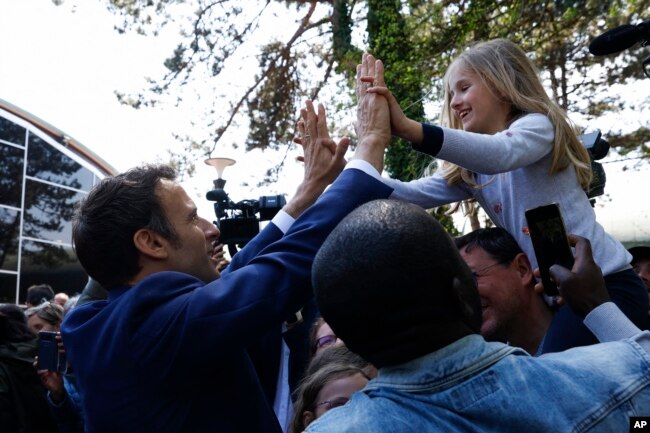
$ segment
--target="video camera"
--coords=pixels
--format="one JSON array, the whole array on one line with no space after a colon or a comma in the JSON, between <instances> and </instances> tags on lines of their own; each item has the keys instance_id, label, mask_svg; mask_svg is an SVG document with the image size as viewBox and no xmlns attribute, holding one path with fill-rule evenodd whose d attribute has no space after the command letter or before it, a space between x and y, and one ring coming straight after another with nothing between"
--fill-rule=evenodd
<instances>
[{"instance_id":1,"label":"video camera","mask_svg":"<svg viewBox=\"0 0 650 433\"><path fill-rule=\"evenodd\" d=\"M589 133L580 135L579 138L583 145L589 153L592 171L592 179L586 191L588 198L592 199L603 194L606 181L605 171L602 165L595 161L602 159L608 154L610 147L609 143L604 139L602 138L600 130Z\"/></svg>"},{"instance_id":2,"label":"video camera","mask_svg":"<svg viewBox=\"0 0 650 433\"><path fill-rule=\"evenodd\" d=\"M242 247L259 233L259 221L271 220L286 203L285 195L263 196L258 200L248 199L236 203L231 200L224 189L226 182L222 177L223 172L226 167L235 164L235 159L219 157L206 159L204 163L217 169L218 178L213 181L214 189L206 193L206 199L214 202L214 209L217 219L214 223L219 229L221 234L218 242L228 246L231 257L237 252L237 246Z\"/></svg>"},{"instance_id":3,"label":"video camera","mask_svg":"<svg viewBox=\"0 0 650 433\"><path fill-rule=\"evenodd\" d=\"M213 181L214 189L206 193L205 198L214 202L214 212L217 218L214 223L221 233L218 241L227 246L232 257L237 251L237 246L242 247L260 232L260 221L267 221L272 219L287 202L283 195L263 196L258 200L244 200L234 203L223 189L227 180L220 178L225 168L235 163L235 159L227 158L207 158L204 163L217 169L218 178Z\"/></svg>"},{"instance_id":4,"label":"video camera","mask_svg":"<svg viewBox=\"0 0 650 433\"><path fill-rule=\"evenodd\" d=\"M250 199L243 200L236 203L231 200L223 188L216 188L206 193L206 199L214 202L214 209L217 219L216 223L221 233L219 241L226 245L236 245L243 246L259 233L259 221L271 220L286 203L285 195L263 196L258 200Z\"/></svg>"}]
</instances>

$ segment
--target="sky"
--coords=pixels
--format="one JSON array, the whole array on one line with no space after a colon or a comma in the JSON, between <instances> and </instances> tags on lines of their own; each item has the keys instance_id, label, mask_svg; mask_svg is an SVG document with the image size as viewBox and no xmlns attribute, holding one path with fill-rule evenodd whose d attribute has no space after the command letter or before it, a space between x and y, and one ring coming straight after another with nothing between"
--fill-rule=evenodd
<instances>
[{"instance_id":1,"label":"sky","mask_svg":"<svg viewBox=\"0 0 650 433\"><path fill-rule=\"evenodd\" d=\"M48 122L91 149L119 171L147 162L167 160L167 150L182 151L182 144L172 137L174 133L196 133L191 123L202 114L185 106L180 108L165 103L151 109L138 110L119 104L114 91L136 91L146 86L145 77L161 77L164 73L163 60L169 56L177 42L176 29L168 28L156 37L146 37L130 33L120 34L113 29L118 19L110 14L99 0L65 0L62 6L55 6L51 0L0 0L0 97ZM634 242L650 241L650 201L647 197L650 183L650 169L646 163L640 170L622 170L627 163L605 163L607 176L606 197L597 199L596 211L599 220L614 237ZM301 178L301 166L293 160L299 151L288 143L287 163L278 183L257 189L253 188L268 168L285 158L285 152L258 152L246 154L229 146L218 149L213 155L235 158L238 162L225 170L226 189L234 201L284 193L291 197ZM205 192L211 188L217 171L198 161L196 175L182 182L205 217L212 218L212 204L204 199ZM640 122L636 113L615 113L586 127L601 129L606 136L607 130ZM650 100L650 80L632 89L612 89L629 93L630 97ZM237 74L243 73L241 68L231 71L229 86L246 85L237 81ZM229 141L243 140L246 130L238 129ZM470 227L459 217L456 224L462 229ZM274 25L267 27L274 31L284 26Z\"/></svg>"},{"instance_id":2,"label":"sky","mask_svg":"<svg viewBox=\"0 0 650 433\"><path fill-rule=\"evenodd\" d=\"M133 92L146 87L146 77L161 77L164 73L163 61L168 57L177 43L177 29L169 28L156 37L146 37L132 33L120 34L113 27L118 21L99 0L65 1L62 6L55 6L51 0L0 0L0 97L46 121L91 149L120 172L144 162L168 161L168 150L181 152L184 145L174 138L174 133L200 135L191 124L204 114L186 105L179 108L170 103L138 110L119 104L114 91ZM290 149L281 182L256 190L252 187L262 178L265 170L285 158L285 152L256 152L245 154L243 150L224 145L211 156L233 157L237 162L234 166L227 168L223 176L227 181L226 189L233 200L256 199L261 195L292 194L301 178L301 165L293 160L299 154L297 147L287 142ZM196 175L182 182L197 203L200 212L208 218L213 218L212 204L204 200L205 192L210 189L217 170L198 161ZM245 131L241 130L228 136L228 143L243 139ZM230 75L239 73L235 68Z\"/></svg>"}]
</instances>

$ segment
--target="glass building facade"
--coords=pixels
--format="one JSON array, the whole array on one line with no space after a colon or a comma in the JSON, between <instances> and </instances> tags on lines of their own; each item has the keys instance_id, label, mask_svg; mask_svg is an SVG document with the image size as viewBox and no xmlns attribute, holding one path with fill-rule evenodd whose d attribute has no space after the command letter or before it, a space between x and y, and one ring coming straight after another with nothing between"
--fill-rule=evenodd
<instances>
[{"instance_id":1,"label":"glass building facade","mask_svg":"<svg viewBox=\"0 0 650 433\"><path fill-rule=\"evenodd\" d=\"M81 291L87 282L87 276L74 254L71 242L71 222L75 205L103 177L108 174L105 163L96 165L89 156L90 152L77 143L73 143L59 131L35 118L32 122L30 117L0 101L0 303L24 303L27 289L30 285L45 283L50 284L56 292L76 293Z\"/></svg>"}]
</instances>

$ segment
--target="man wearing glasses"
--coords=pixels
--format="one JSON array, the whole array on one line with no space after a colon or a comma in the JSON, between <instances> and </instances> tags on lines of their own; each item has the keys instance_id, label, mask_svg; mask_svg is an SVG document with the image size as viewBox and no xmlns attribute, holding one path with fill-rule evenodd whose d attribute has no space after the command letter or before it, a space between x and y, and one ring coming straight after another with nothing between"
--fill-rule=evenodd
<instances>
[{"instance_id":1,"label":"man wearing glasses","mask_svg":"<svg viewBox=\"0 0 650 433\"><path fill-rule=\"evenodd\" d=\"M497 342L486 342L479 334L482 321L481 301L471 272L442 226L433 217L417 206L392 200L377 200L359 207L333 230L313 260L313 281L316 299L323 317L350 349L378 367L380 374L363 389L353 394L349 402L316 420L305 429L309 433L348 432L418 432L433 431L520 432L524 431L547 432L562 431L617 432L629 430L633 418L650 414L650 332L640 332L609 299L601 271L594 262L589 240L575 236L569 238L576 248L575 264L571 270L555 265L549 269L565 301L605 343L572 349L539 357L532 357L524 350Z\"/></svg>"},{"instance_id":2,"label":"man wearing glasses","mask_svg":"<svg viewBox=\"0 0 650 433\"><path fill-rule=\"evenodd\" d=\"M545 334L552 320L553 312L540 293L535 291L535 279L530 262L513 237L503 228L487 228L477 230L455 239L456 246L475 277L482 308L482 319L481 334L487 341L501 341L524 349L531 354L539 354L539 350Z\"/></svg>"}]
</instances>

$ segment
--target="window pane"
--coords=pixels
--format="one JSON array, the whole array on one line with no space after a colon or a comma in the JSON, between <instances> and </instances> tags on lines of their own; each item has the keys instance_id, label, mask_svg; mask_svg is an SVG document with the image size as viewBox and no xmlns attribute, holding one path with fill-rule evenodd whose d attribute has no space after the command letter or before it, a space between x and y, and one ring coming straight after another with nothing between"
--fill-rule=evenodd
<instances>
[{"instance_id":1,"label":"window pane","mask_svg":"<svg viewBox=\"0 0 650 433\"><path fill-rule=\"evenodd\" d=\"M23 180L23 172L24 150L0 143L0 204L16 207L20 207L21 203L21 192Z\"/></svg>"},{"instance_id":2,"label":"window pane","mask_svg":"<svg viewBox=\"0 0 650 433\"><path fill-rule=\"evenodd\" d=\"M25 136L26 132L25 128L18 125L14 123L3 117L0 117L0 139L23 146L24 146L25 142Z\"/></svg>"},{"instance_id":3,"label":"window pane","mask_svg":"<svg viewBox=\"0 0 650 433\"><path fill-rule=\"evenodd\" d=\"M17 277L16 275L0 273L0 303L16 303L16 283Z\"/></svg>"},{"instance_id":4,"label":"window pane","mask_svg":"<svg viewBox=\"0 0 650 433\"><path fill-rule=\"evenodd\" d=\"M93 174L78 163L62 153L37 136L29 133L28 159L27 174L31 176L70 187L87 191L91 189L93 184Z\"/></svg>"},{"instance_id":5,"label":"window pane","mask_svg":"<svg viewBox=\"0 0 650 433\"><path fill-rule=\"evenodd\" d=\"M71 246L61 246L31 241L24 241L21 262L21 278L19 299L22 304L26 300L26 289L32 285L46 283L51 285L55 292L77 293L82 291L88 279L87 275L77 260Z\"/></svg>"},{"instance_id":6,"label":"window pane","mask_svg":"<svg viewBox=\"0 0 650 433\"><path fill-rule=\"evenodd\" d=\"M84 195L64 188L57 187L28 179L26 183L25 206L25 213L23 225L23 236L71 244L71 222L74 211L74 206Z\"/></svg>"},{"instance_id":7,"label":"window pane","mask_svg":"<svg viewBox=\"0 0 650 433\"><path fill-rule=\"evenodd\" d=\"M4 208L0 208L0 269L17 271L17 258L19 234L20 222L20 212L10 209Z\"/></svg>"}]
</instances>

